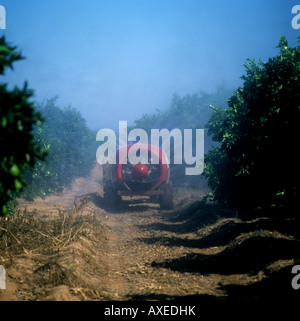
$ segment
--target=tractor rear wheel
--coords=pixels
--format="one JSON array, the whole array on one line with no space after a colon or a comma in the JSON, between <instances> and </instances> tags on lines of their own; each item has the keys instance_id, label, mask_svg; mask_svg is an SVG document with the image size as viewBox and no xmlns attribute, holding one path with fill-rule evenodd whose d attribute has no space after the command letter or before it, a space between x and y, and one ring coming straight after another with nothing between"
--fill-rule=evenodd
<instances>
[{"instance_id":1,"label":"tractor rear wheel","mask_svg":"<svg viewBox=\"0 0 300 321\"><path fill-rule=\"evenodd\" d=\"M120 195L118 195L118 188L117 184L112 182L112 180L110 176L110 171L108 166L104 166L103 169L103 194L104 206L109 210L113 210L117 209L120 205L122 200Z\"/></svg>"}]
</instances>

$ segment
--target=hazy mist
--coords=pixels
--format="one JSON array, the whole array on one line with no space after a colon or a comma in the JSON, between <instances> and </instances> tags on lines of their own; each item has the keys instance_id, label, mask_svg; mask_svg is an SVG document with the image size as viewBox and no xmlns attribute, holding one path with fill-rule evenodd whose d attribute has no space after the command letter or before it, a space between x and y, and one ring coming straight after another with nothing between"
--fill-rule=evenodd
<instances>
[{"instance_id":1,"label":"hazy mist","mask_svg":"<svg viewBox=\"0 0 300 321\"><path fill-rule=\"evenodd\" d=\"M0 4L6 7L6 30L0 30L0 36L4 35L11 44L18 46L26 59L15 64L15 70L7 73L5 77L10 86L21 85L27 80L30 88L34 89L36 101L41 102L58 95L58 104L62 106L71 105L79 110L90 128L97 130L105 127L117 128L119 120L127 120L129 125L146 113L150 113L168 107L175 92L181 95L197 93L201 90L212 93L221 82L233 90L241 84L241 77L244 73L244 63L247 58L266 59L278 53L277 45L281 36L285 36L292 47L296 45L298 31L291 27L293 1L285 0L208 1L202 0L79 0L50 1L30 0L3 0Z\"/></svg>"}]
</instances>

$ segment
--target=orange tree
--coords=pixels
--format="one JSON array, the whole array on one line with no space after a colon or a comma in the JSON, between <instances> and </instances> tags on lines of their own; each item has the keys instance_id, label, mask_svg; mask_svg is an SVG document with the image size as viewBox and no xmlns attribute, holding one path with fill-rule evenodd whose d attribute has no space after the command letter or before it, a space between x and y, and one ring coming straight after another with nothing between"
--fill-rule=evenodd
<instances>
[{"instance_id":1,"label":"orange tree","mask_svg":"<svg viewBox=\"0 0 300 321\"><path fill-rule=\"evenodd\" d=\"M36 126L33 131L34 139L48 154L45 160L37 160L33 170L27 171L25 176L27 185L20 196L28 200L32 201L38 196L43 198L54 193L61 192L65 186L67 188L75 177L84 176L89 174L95 162L96 147L95 134L87 127L85 119L81 115L76 109L70 107L66 108L61 108L56 105L56 97L46 101L44 104L36 104L36 110L40 112L45 120L41 126Z\"/></svg>"},{"instance_id":2,"label":"orange tree","mask_svg":"<svg viewBox=\"0 0 300 321\"><path fill-rule=\"evenodd\" d=\"M22 90L16 87L12 90L8 90L6 83L0 83L0 216L8 213L8 202L14 197L15 193L20 192L25 185L25 172L33 167L36 159L42 160L45 155L44 151L34 141L32 131L34 125L42 123L42 118L40 114L36 112L30 100L32 95L32 91L28 89L26 82ZM21 55L16 51L16 47L9 46L4 37L0 37L0 75L4 75L6 67L12 68L13 62L22 59Z\"/></svg>"},{"instance_id":3,"label":"orange tree","mask_svg":"<svg viewBox=\"0 0 300 321\"><path fill-rule=\"evenodd\" d=\"M216 199L219 203L224 204L241 211L258 207L267 207L276 205L285 206L296 203L296 198L299 193L299 155L298 151L299 141L300 107L300 47L290 48L285 38L281 37L279 45L280 54L266 62L249 60L245 63L246 75L242 77L244 81L243 86L237 89L234 95L228 100L228 108L224 109L213 107L214 111L207 125L209 133L215 141L221 143L218 147L212 148L206 156L204 175L213 191Z\"/></svg>"}]
</instances>

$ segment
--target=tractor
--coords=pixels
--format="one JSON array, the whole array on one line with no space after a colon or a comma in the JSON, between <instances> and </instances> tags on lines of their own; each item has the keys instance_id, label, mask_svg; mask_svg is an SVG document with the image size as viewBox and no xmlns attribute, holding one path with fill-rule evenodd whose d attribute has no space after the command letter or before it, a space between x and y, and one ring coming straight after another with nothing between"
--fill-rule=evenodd
<instances>
[{"instance_id":1,"label":"tractor","mask_svg":"<svg viewBox=\"0 0 300 321\"><path fill-rule=\"evenodd\" d=\"M117 164L107 164L103 166L103 196L105 204L108 209L114 209L119 207L122 203L122 196L145 196L149 197L151 202L155 202L159 203L161 209L167 210L173 208L173 204L172 185L170 179L170 170L166 154L161 147L145 144L130 144L120 147L117 151L116 156ZM146 159L141 159L139 154L147 155Z\"/></svg>"}]
</instances>

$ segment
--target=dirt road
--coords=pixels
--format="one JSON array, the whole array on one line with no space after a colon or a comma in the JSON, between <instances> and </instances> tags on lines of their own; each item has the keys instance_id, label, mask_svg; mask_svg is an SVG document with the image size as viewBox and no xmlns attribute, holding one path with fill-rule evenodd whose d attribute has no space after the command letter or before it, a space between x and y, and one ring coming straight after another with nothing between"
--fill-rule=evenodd
<instances>
[{"instance_id":1,"label":"dirt road","mask_svg":"<svg viewBox=\"0 0 300 321\"><path fill-rule=\"evenodd\" d=\"M71 189L65 191L62 195L52 196L43 200L37 199L32 203L19 201L19 209L30 211L35 210L41 215L57 215L58 209L66 210L74 205L74 201L84 200L80 209L82 215L92 214L96 217L97 233L80 237L55 253L47 254L34 251L27 251L11 259L0 256L0 263L7 268L7 290L0 290L0 300L171 300L193 296L218 298L239 297L242 291L235 292L237 288L242 290L243 295L255 297L268 280L273 276L286 271L294 264L295 254L298 242L292 232L288 235L282 233L273 226L271 230L267 224L268 220L262 218L246 223L236 218L228 217L213 207L201 207L200 200L204 192L184 189L175 189L175 200L176 210L162 211L159 206L143 198L126 199L119 212L109 212L103 209L101 179L101 170L95 168L90 178L76 178ZM289 292L290 276L284 282L284 288ZM257 251L253 252L252 243L255 247L259 243ZM255 257L259 257L259 262L253 262ZM273 291L271 286L267 291Z\"/></svg>"}]
</instances>

